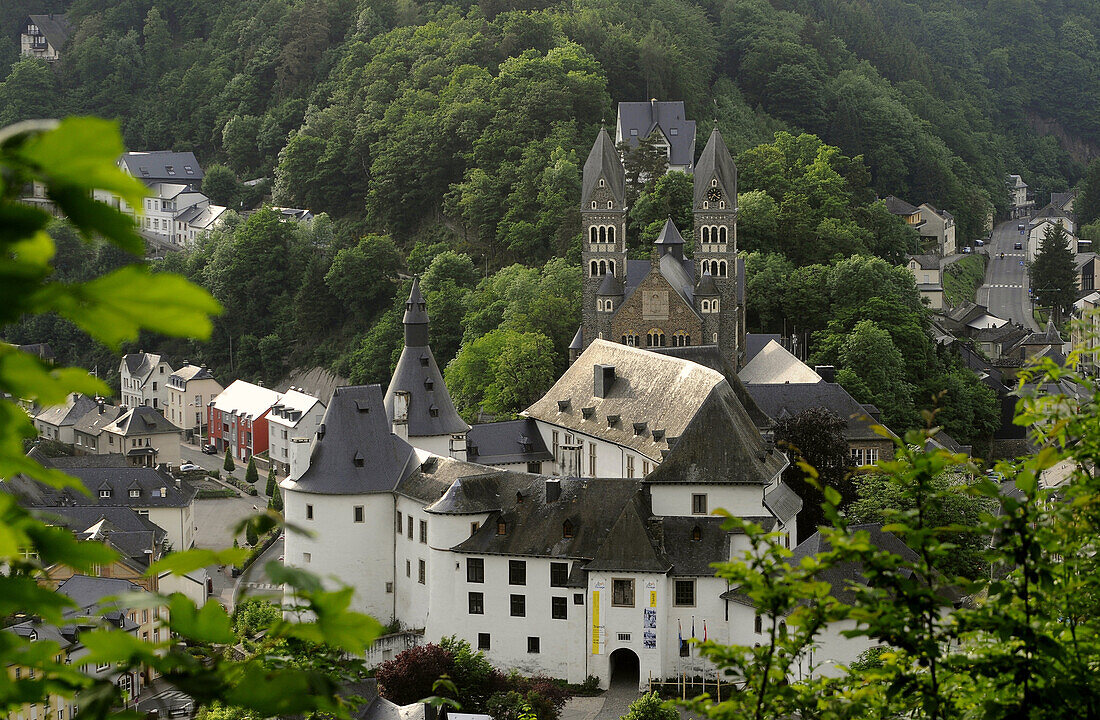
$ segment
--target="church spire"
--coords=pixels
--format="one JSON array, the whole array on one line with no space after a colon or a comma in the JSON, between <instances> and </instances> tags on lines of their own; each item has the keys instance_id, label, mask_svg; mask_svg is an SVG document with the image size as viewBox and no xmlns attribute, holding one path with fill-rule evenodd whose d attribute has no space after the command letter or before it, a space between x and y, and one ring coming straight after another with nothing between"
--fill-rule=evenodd
<instances>
[{"instance_id":1,"label":"church spire","mask_svg":"<svg viewBox=\"0 0 1100 720\"><path fill-rule=\"evenodd\" d=\"M594 191L604 186L614 204L611 209L622 210L625 204L625 170L613 143L605 128L601 128L583 168L581 202L582 210L589 209Z\"/></svg>"},{"instance_id":2,"label":"church spire","mask_svg":"<svg viewBox=\"0 0 1100 720\"><path fill-rule=\"evenodd\" d=\"M419 288L419 277L415 276L409 297L405 304L406 309L403 320L405 335L405 347L423 347L428 345L428 337L429 319L426 307L426 303Z\"/></svg>"}]
</instances>

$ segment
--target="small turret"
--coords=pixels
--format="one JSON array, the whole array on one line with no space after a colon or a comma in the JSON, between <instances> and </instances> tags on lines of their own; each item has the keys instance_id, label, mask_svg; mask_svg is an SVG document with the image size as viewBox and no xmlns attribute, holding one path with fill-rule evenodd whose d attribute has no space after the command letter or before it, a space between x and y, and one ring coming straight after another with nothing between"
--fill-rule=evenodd
<instances>
[{"instance_id":1,"label":"small turret","mask_svg":"<svg viewBox=\"0 0 1100 720\"><path fill-rule=\"evenodd\" d=\"M672 254L677 260L683 260L683 250L685 242L682 237L678 229L670 217L669 217L663 227L654 243L659 258L667 254Z\"/></svg>"},{"instance_id":2,"label":"small turret","mask_svg":"<svg viewBox=\"0 0 1100 720\"><path fill-rule=\"evenodd\" d=\"M428 345L429 318L426 308L426 303L419 289L419 278L415 276L409 297L405 304L406 308L403 320L405 335L405 347L424 347Z\"/></svg>"}]
</instances>

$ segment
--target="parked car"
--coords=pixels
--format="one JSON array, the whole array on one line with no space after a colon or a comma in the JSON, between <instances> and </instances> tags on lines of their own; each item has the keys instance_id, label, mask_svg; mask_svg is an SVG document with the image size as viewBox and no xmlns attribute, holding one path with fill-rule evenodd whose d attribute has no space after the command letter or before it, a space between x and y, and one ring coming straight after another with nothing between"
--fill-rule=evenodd
<instances>
[{"instance_id":1,"label":"parked car","mask_svg":"<svg viewBox=\"0 0 1100 720\"><path fill-rule=\"evenodd\" d=\"M975 241L975 245L979 247L980 247L984 246L985 242L983 239L976 239Z\"/></svg>"},{"instance_id":2,"label":"parked car","mask_svg":"<svg viewBox=\"0 0 1100 720\"><path fill-rule=\"evenodd\" d=\"M1023 224L1018 224L1018 231L1023 232L1025 228L1025 225Z\"/></svg>"},{"instance_id":3,"label":"parked car","mask_svg":"<svg viewBox=\"0 0 1100 720\"><path fill-rule=\"evenodd\" d=\"M199 466L193 463L188 462L182 464L179 468L180 471L184 472L202 469Z\"/></svg>"},{"instance_id":4,"label":"parked car","mask_svg":"<svg viewBox=\"0 0 1100 720\"><path fill-rule=\"evenodd\" d=\"M1022 250L1023 248L1022 242L1018 242L1020 241L1014 243L1014 249L1017 250Z\"/></svg>"},{"instance_id":5,"label":"parked car","mask_svg":"<svg viewBox=\"0 0 1100 720\"><path fill-rule=\"evenodd\" d=\"M962 249L963 254L970 254L972 251L971 247L967 246Z\"/></svg>"},{"instance_id":6,"label":"parked car","mask_svg":"<svg viewBox=\"0 0 1100 720\"><path fill-rule=\"evenodd\" d=\"M216 446L211 444L207 444L202 446L201 450L204 454L211 455L215 455L219 453Z\"/></svg>"}]
</instances>

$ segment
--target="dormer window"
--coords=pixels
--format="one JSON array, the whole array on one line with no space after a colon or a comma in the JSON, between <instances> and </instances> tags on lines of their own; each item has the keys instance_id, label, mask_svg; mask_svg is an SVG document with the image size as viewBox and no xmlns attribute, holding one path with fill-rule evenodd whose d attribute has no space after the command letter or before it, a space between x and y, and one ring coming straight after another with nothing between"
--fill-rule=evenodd
<instances>
[{"instance_id":1,"label":"dormer window","mask_svg":"<svg viewBox=\"0 0 1100 720\"><path fill-rule=\"evenodd\" d=\"M439 417L439 409L435 405L431 405L429 409L429 413L431 417Z\"/></svg>"},{"instance_id":2,"label":"dormer window","mask_svg":"<svg viewBox=\"0 0 1100 720\"><path fill-rule=\"evenodd\" d=\"M562 537L565 539L570 539L574 537L574 527L571 521L567 520L563 523L562 530Z\"/></svg>"},{"instance_id":3,"label":"dormer window","mask_svg":"<svg viewBox=\"0 0 1100 720\"><path fill-rule=\"evenodd\" d=\"M419 357L420 365L426 368L429 364L429 359L427 355L422 355Z\"/></svg>"},{"instance_id":4,"label":"dormer window","mask_svg":"<svg viewBox=\"0 0 1100 720\"><path fill-rule=\"evenodd\" d=\"M140 498L141 495L140 490L135 489L131 489L129 492L129 497L134 498Z\"/></svg>"},{"instance_id":5,"label":"dormer window","mask_svg":"<svg viewBox=\"0 0 1100 720\"><path fill-rule=\"evenodd\" d=\"M434 381L429 377L424 378L424 386L426 390L432 390L434 387Z\"/></svg>"},{"instance_id":6,"label":"dormer window","mask_svg":"<svg viewBox=\"0 0 1100 720\"><path fill-rule=\"evenodd\" d=\"M505 521L499 521L497 524L497 535L502 536L506 534L507 527Z\"/></svg>"},{"instance_id":7,"label":"dormer window","mask_svg":"<svg viewBox=\"0 0 1100 720\"><path fill-rule=\"evenodd\" d=\"M692 530L692 541L696 542L701 541L702 537L702 532L700 526L695 526Z\"/></svg>"},{"instance_id":8,"label":"dormer window","mask_svg":"<svg viewBox=\"0 0 1100 720\"><path fill-rule=\"evenodd\" d=\"M111 490L108 488L104 488L99 490L99 498L111 498Z\"/></svg>"},{"instance_id":9,"label":"dormer window","mask_svg":"<svg viewBox=\"0 0 1100 720\"><path fill-rule=\"evenodd\" d=\"M354 466L359 468L364 467L365 461L364 457L357 451L353 457L353 462Z\"/></svg>"}]
</instances>

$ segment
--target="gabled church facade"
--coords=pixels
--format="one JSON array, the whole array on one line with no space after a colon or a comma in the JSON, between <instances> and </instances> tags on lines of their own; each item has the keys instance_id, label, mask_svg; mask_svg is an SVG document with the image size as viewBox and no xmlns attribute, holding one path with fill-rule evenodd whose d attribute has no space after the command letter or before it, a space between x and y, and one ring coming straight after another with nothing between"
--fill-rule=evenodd
<instances>
[{"instance_id":1,"label":"gabled church facade","mask_svg":"<svg viewBox=\"0 0 1100 720\"><path fill-rule=\"evenodd\" d=\"M654 244L650 260L628 260L626 229L627 214L625 169L607 132L601 130L584 165L581 197L583 277L582 325L571 347L571 360L598 338L642 348L713 345L739 367L744 337L743 272L737 260L737 170L719 131L714 129L695 167L694 178L692 243L695 251L688 258L682 233L669 218Z\"/></svg>"}]
</instances>

